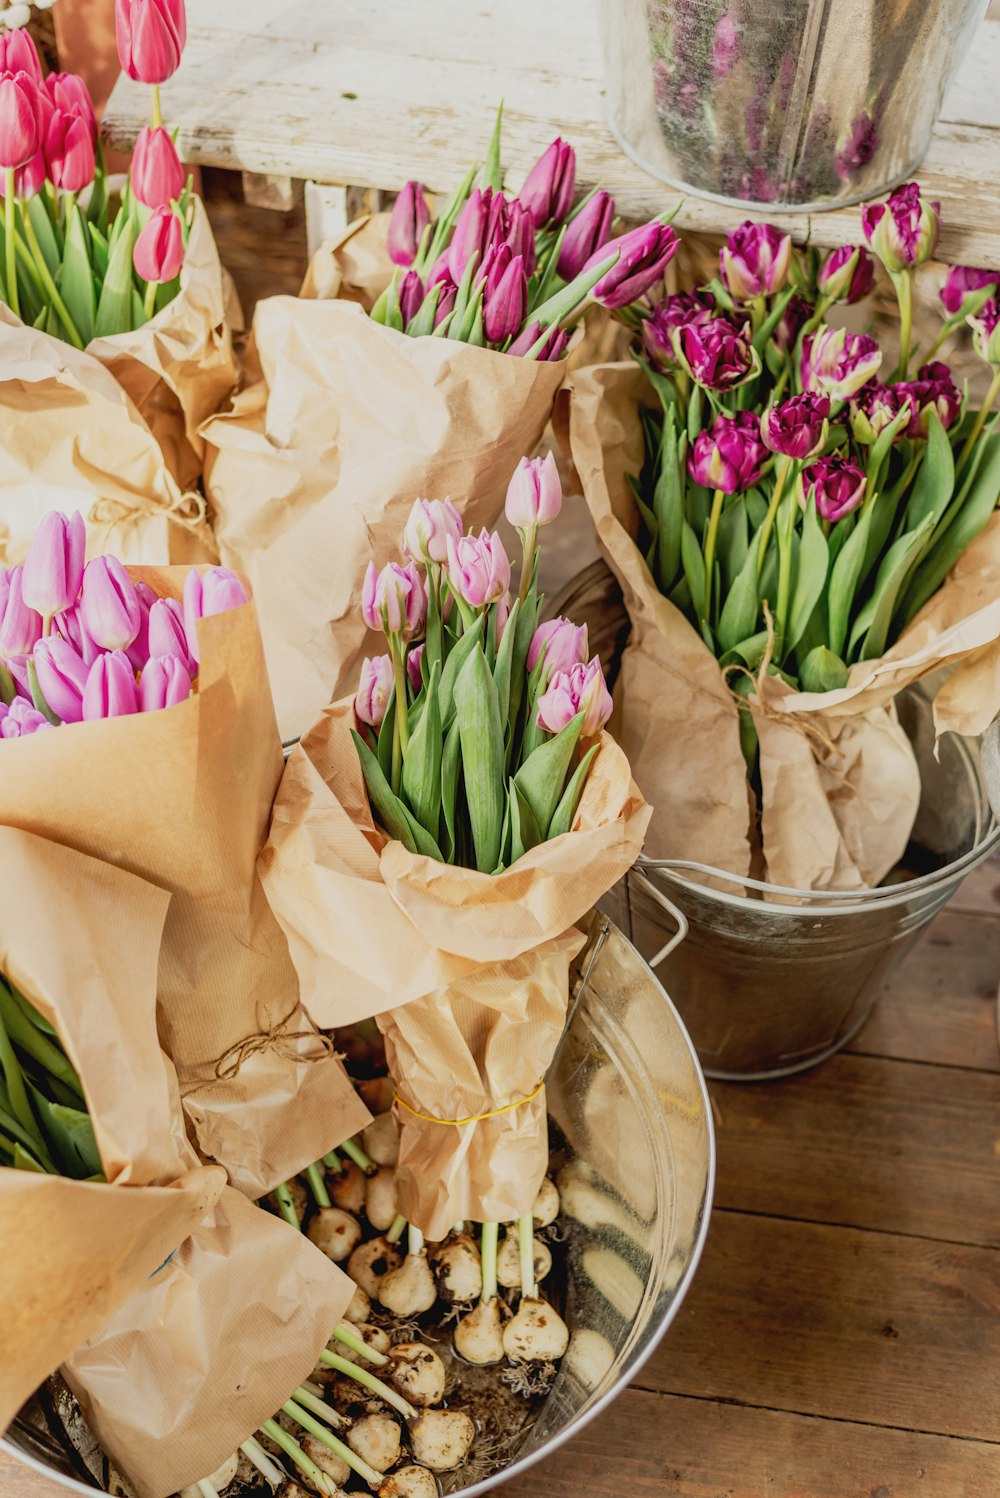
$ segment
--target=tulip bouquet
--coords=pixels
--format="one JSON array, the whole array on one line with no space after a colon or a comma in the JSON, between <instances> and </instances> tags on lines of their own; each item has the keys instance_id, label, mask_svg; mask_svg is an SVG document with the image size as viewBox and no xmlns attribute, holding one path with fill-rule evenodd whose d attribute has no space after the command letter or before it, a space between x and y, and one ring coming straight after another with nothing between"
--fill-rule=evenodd
<instances>
[{"instance_id":1,"label":"tulip bouquet","mask_svg":"<svg viewBox=\"0 0 1000 1498\"><path fill-rule=\"evenodd\" d=\"M642 456L630 475L635 542L658 591L684 616L719 666L713 669L686 638L684 675L700 670L709 718L732 693L739 703L740 738L751 785L766 813L776 770L767 766L779 728L812 742L813 754L862 769L860 752L837 749L815 714L830 710L842 721L860 683L874 678L991 520L1000 490L1000 436L992 409L1000 388L994 332L998 314L988 273L953 272L944 293L948 318L933 346L920 355L912 347L913 276L938 241L938 213L911 183L861 213L865 246L844 246L826 257L794 250L790 237L773 226L746 223L732 233L720 253L720 275L706 286L646 301L636 337L636 358L646 377ZM884 720L884 775L893 764L901 788L892 833L875 859L805 855L784 865L780 882L793 885L843 877L876 882L902 851L915 809L915 770L900 731ZM892 369L874 338L828 322L838 305L857 303L872 289L878 260L889 275L898 299L899 352ZM984 405L974 409L936 353L967 320L994 375ZM621 567L632 546L607 512L607 488L598 480L589 491L608 551ZM952 624L977 609L979 594L966 592L965 606L952 588L947 606ZM663 630L676 631L679 621L649 600ZM583 444L590 400L578 409L577 439ZM731 868L737 842L731 834L725 851ZM590 456L576 458L581 471L596 469ZM866 768L874 776L877 753L869 751ZM629 688L622 686L623 713L629 714ZM653 701L633 683L636 701Z\"/></svg>"},{"instance_id":2,"label":"tulip bouquet","mask_svg":"<svg viewBox=\"0 0 1000 1498\"><path fill-rule=\"evenodd\" d=\"M569 965L584 939L572 926L635 860L649 816L621 752L603 729L612 707L599 661L588 658L586 630L562 618L539 624L537 534L560 513L561 491L552 457L521 461L508 485L506 508L524 546L519 584L497 533L465 534L459 512L446 501L416 501L403 534L406 561L368 570L363 591L365 622L388 639L388 652L365 662L358 691L327 710L289 760L260 867L269 899L287 935L308 1011L324 1028L378 1015L395 1090L400 1137L396 1184L398 1210L418 1232L439 1243L458 1220L515 1221L531 1210L548 1157L543 1078L565 1022Z\"/></svg>"}]
</instances>

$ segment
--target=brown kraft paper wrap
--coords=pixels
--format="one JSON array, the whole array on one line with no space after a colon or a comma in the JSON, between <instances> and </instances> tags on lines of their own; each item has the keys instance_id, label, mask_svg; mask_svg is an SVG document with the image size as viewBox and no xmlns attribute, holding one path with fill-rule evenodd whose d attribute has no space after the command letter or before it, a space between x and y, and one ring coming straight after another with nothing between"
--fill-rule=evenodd
<instances>
[{"instance_id":1,"label":"brown kraft paper wrap","mask_svg":"<svg viewBox=\"0 0 1000 1498\"><path fill-rule=\"evenodd\" d=\"M201 668L198 693L167 710L72 725L26 739L6 741L0 796L0 819L127 869L173 892L160 959L158 1019L161 1043L177 1069L187 1117L203 1155L226 1166L233 1184L252 1197L261 1196L370 1120L336 1056L325 1052L298 1002L298 983L284 936L269 908L255 870L283 765L255 610L252 603L199 622ZM187 569L131 568L161 596L180 596Z\"/></svg>"},{"instance_id":2,"label":"brown kraft paper wrap","mask_svg":"<svg viewBox=\"0 0 1000 1498\"><path fill-rule=\"evenodd\" d=\"M186 1142L173 1073L157 1043L155 1006L158 952L170 895L120 870L17 829L0 826L0 970L55 1029L81 1081L106 1179L103 1184L0 1167L0 1293L4 1307L3 1356L0 1360L0 1433L39 1383L146 1283L213 1207L226 1183L220 1167L201 1167Z\"/></svg>"},{"instance_id":3,"label":"brown kraft paper wrap","mask_svg":"<svg viewBox=\"0 0 1000 1498\"><path fill-rule=\"evenodd\" d=\"M23 559L40 518L48 509L79 510L87 521L89 552L111 551L126 562L185 562L214 558L214 543L204 517L204 499L181 488L166 466L162 449L123 387L93 356L21 323L6 307L0 305L0 442L5 456L0 475L0 563L9 566Z\"/></svg>"},{"instance_id":4,"label":"brown kraft paper wrap","mask_svg":"<svg viewBox=\"0 0 1000 1498\"><path fill-rule=\"evenodd\" d=\"M369 311L390 281L395 267L387 251L388 212L364 216L355 220L336 238L323 244L311 260L300 292L300 297L327 300L337 298L357 302Z\"/></svg>"},{"instance_id":5,"label":"brown kraft paper wrap","mask_svg":"<svg viewBox=\"0 0 1000 1498\"><path fill-rule=\"evenodd\" d=\"M253 335L264 378L235 398L233 411L210 420L202 430L211 450L206 461L206 484L222 561L250 577L260 615L283 739L301 734L330 701L353 689L370 641L359 609L363 576L370 558L379 567L398 556L400 534L416 497L452 498L468 527L492 526L502 510L507 484L519 458L533 451L549 418L565 366L522 359L440 338L410 338L373 322L356 302L276 297L258 303Z\"/></svg>"},{"instance_id":6,"label":"brown kraft paper wrap","mask_svg":"<svg viewBox=\"0 0 1000 1498\"><path fill-rule=\"evenodd\" d=\"M905 849L920 799L919 775L911 747L896 718L893 699L903 688L946 665L959 665L935 708L938 731L988 722L1000 705L1000 606L1000 517L994 516L940 589L883 658L853 666L848 687L824 694L797 693L776 677L766 677L750 702L760 741L763 857L769 882L792 888L831 889L875 886L895 864ZM693 859L743 876L751 872L750 820L736 705L717 662L684 616L659 592L635 542L639 519L625 476L639 472L643 458L639 406L652 397L640 368L628 362L581 370L571 377L571 450L605 557L622 587L633 628L616 687L614 730L646 795L656 807L645 851L652 857Z\"/></svg>"},{"instance_id":7,"label":"brown kraft paper wrap","mask_svg":"<svg viewBox=\"0 0 1000 1498\"><path fill-rule=\"evenodd\" d=\"M493 1205L503 1201L507 1218L529 1210L546 1158L544 1093L535 1096L561 1032L566 1010L568 964L582 941L572 926L626 872L639 853L650 813L614 740L604 734L571 831L533 849L504 872L494 877L408 853L374 824L353 740L353 699L345 699L325 711L287 764L259 868L271 904L284 929L302 985L303 1003L318 1024L330 1028L376 1014L397 1065L393 1081L410 1108L453 1123L423 1120L396 1103L402 1129L400 1187L405 1210L430 1239L442 1237L459 1217L496 1221ZM500 1109L498 1116L455 1128L453 1122ZM511 1163L523 1151L524 1169Z\"/></svg>"}]
</instances>

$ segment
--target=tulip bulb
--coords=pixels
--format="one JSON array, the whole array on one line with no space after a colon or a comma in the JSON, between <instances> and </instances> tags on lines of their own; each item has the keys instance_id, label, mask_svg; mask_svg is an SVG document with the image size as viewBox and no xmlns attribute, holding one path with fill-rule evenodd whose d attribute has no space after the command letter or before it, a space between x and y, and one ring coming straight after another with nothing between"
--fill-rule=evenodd
<instances>
[{"instance_id":1,"label":"tulip bulb","mask_svg":"<svg viewBox=\"0 0 1000 1498\"><path fill-rule=\"evenodd\" d=\"M390 1167L380 1167L375 1174L366 1180L365 1210L368 1221L377 1232L384 1232L392 1226L397 1214L395 1184L395 1171Z\"/></svg>"},{"instance_id":2,"label":"tulip bulb","mask_svg":"<svg viewBox=\"0 0 1000 1498\"><path fill-rule=\"evenodd\" d=\"M504 1356L503 1326L499 1299L495 1296L488 1300L481 1300L464 1316L457 1322L453 1334L453 1343L456 1351L464 1360L477 1366L488 1366L502 1361Z\"/></svg>"},{"instance_id":3,"label":"tulip bulb","mask_svg":"<svg viewBox=\"0 0 1000 1498\"><path fill-rule=\"evenodd\" d=\"M399 1469L383 1481L378 1490L378 1498L439 1498L439 1491L437 1482L431 1471L424 1467L413 1465L409 1465Z\"/></svg>"},{"instance_id":4,"label":"tulip bulb","mask_svg":"<svg viewBox=\"0 0 1000 1498\"><path fill-rule=\"evenodd\" d=\"M395 1345L391 1352L392 1364L391 1381L411 1404L420 1407L436 1405L444 1398L446 1383L446 1371L441 1358L430 1348L418 1342L402 1342Z\"/></svg>"},{"instance_id":5,"label":"tulip bulb","mask_svg":"<svg viewBox=\"0 0 1000 1498\"><path fill-rule=\"evenodd\" d=\"M330 1194L334 1205L346 1212L359 1216L365 1207L367 1184L367 1177L354 1161L347 1161L341 1170L332 1177L330 1185Z\"/></svg>"},{"instance_id":6,"label":"tulip bulb","mask_svg":"<svg viewBox=\"0 0 1000 1498\"><path fill-rule=\"evenodd\" d=\"M394 1167L398 1159L398 1127L391 1112L386 1112L379 1115L363 1130L362 1137L365 1150L377 1166Z\"/></svg>"},{"instance_id":7,"label":"tulip bulb","mask_svg":"<svg viewBox=\"0 0 1000 1498\"><path fill-rule=\"evenodd\" d=\"M552 1179L544 1178L532 1208L532 1215L536 1226L544 1228L551 1225L558 1217L560 1210L560 1198L558 1189Z\"/></svg>"},{"instance_id":8,"label":"tulip bulb","mask_svg":"<svg viewBox=\"0 0 1000 1498\"><path fill-rule=\"evenodd\" d=\"M503 1331L503 1349L512 1362L557 1362L565 1354L569 1341L568 1327L552 1306L542 1299L534 1297L522 1297L518 1310Z\"/></svg>"},{"instance_id":9,"label":"tulip bulb","mask_svg":"<svg viewBox=\"0 0 1000 1498\"><path fill-rule=\"evenodd\" d=\"M361 1228L356 1218L338 1208L321 1208L314 1216L309 1224L307 1235L312 1242L334 1262L342 1262L351 1256L361 1239Z\"/></svg>"},{"instance_id":10,"label":"tulip bulb","mask_svg":"<svg viewBox=\"0 0 1000 1498\"><path fill-rule=\"evenodd\" d=\"M395 1245L390 1243L384 1236L380 1236L359 1245L350 1256L347 1266L347 1273L371 1299L378 1300L382 1281L387 1273L399 1267L403 1261L403 1256Z\"/></svg>"},{"instance_id":11,"label":"tulip bulb","mask_svg":"<svg viewBox=\"0 0 1000 1498\"><path fill-rule=\"evenodd\" d=\"M497 1271L498 1283L505 1288L521 1288L520 1248L516 1232L507 1232L499 1249L497 1260ZM546 1244L537 1238L533 1238L533 1274L536 1282L542 1280L550 1273L552 1265L552 1255Z\"/></svg>"},{"instance_id":12,"label":"tulip bulb","mask_svg":"<svg viewBox=\"0 0 1000 1498\"><path fill-rule=\"evenodd\" d=\"M383 1414L370 1414L354 1422L347 1434L347 1444L361 1459L378 1472L385 1472L399 1460L401 1449L401 1435L398 1423L390 1416Z\"/></svg>"},{"instance_id":13,"label":"tulip bulb","mask_svg":"<svg viewBox=\"0 0 1000 1498\"><path fill-rule=\"evenodd\" d=\"M401 1265L385 1274L379 1288L378 1297L382 1305L393 1314L408 1319L419 1315L431 1309L437 1298L436 1286L425 1251L408 1254Z\"/></svg>"},{"instance_id":14,"label":"tulip bulb","mask_svg":"<svg viewBox=\"0 0 1000 1498\"><path fill-rule=\"evenodd\" d=\"M442 1472L453 1471L463 1463L475 1439L476 1429L472 1419L460 1410L427 1410L416 1420L410 1423L411 1447L415 1460L433 1471Z\"/></svg>"},{"instance_id":15,"label":"tulip bulb","mask_svg":"<svg viewBox=\"0 0 1000 1498\"><path fill-rule=\"evenodd\" d=\"M453 1235L433 1253L433 1261L439 1293L443 1299L454 1304L470 1303L480 1298L483 1289L481 1259L478 1247L467 1234Z\"/></svg>"}]
</instances>

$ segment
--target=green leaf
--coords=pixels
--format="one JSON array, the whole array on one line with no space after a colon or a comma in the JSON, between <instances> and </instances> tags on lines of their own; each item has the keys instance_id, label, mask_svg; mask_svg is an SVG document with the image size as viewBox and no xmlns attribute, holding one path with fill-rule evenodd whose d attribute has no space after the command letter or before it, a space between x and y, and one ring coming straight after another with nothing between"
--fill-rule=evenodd
<instances>
[{"instance_id":1,"label":"green leaf","mask_svg":"<svg viewBox=\"0 0 1000 1498\"><path fill-rule=\"evenodd\" d=\"M511 844L510 863L513 864L532 848L541 842L542 838L530 805L518 787L515 780L509 782L509 813Z\"/></svg>"},{"instance_id":2,"label":"green leaf","mask_svg":"<svg viewBox=\"0 0 1000 1498\"><path fill-rule=\"evenodd\" d=\"M732 586L741 571L747 555L749 543L746 510L741 496L734 496L725 504L718 528L717 555L722 582L720 597Z\"/></svg>"},{"instance_id":3,"label":"green leaf","mask_svg":"<svg viewBox=\"0 0 1000 1498\"><path fill-rule=\"evenodd\" d=\"M955 469L950 441L934 408L929 411L929 420L926 453L912 490L906 513L905 530L914 531L927 515L932 515L935 526L944 513L954 489Z\"/></svg>"},{"instance_id":4,"label":"green leaf","mask_svg":"<svg viewBox=\"0 0 1000 1498\"><path fill-rule=\"evenodd\" d=\"M473 297L473 284L479 262L479 251L474 251L467 262L457 289L456 297L451 316L453 320L449 336L456 336L464 320L470 301Z\"/></svg>"},{"instance_id":5,"label":"green leaf","mask_svg":"<svg viewBox=\"0 0 1000 1498\"><path fill-rule=\"evenodd\" d=\"M42 1153L42 1142L37 1130L29 1131L24 1127L7 1107L0 1107L0 1139L6 1139L8 1146L8 1152L12 1153L14 1145L19 1144L36 1155ZM53 1169L52 1173L58 1173Z\"/></svg>"},{"instance_id":6,"label":"green leaf","mask_svg":"<svg viewBox=\"0 0 1000 1498\"><path fill-rule=\"evenodd\" d=\"M684 575L688 585L695 614L700 619L706 615L706 578L703 552L692 527L686 519L682 522L681 541L681 556Z\"/></svg>"},{"instance_id":7,"label":"green leaf","mask_svg":"<svg viewBox=\"0 0 1000 1498\"><path fill-rule=\"evenodd\" d=\"M423 277L434 264L445 247L452 229L473 189L479 166L478 162L472 165L463 180L454 191L435 221L431 235L421 245L412 268Z\"/></svg>"},{"instance_id":8,"label":"green leaf","mask_svg":"<svg viewBox=\"0 0 1000 1498\"><path fill-rule=\"evenodd\" d=\"M472 290L463 314L453 327L450 336L458 341L475 345L477 325L479 330L479 342L478 346L482 346L482 313L485 283L481 283Z\"/></svg>"},{"instance_id":9,"label":"green leaf","mask_svg":"<svg viewBox=\"0 0 1000 1498\"><path fill-rule=\"evenodd\" d=\"M378 733L377 744L377 756L380 768L387 782L391 782L394 732L395 708L395 686L390 692L385 714Z\"/></svg>"},{"instance_id":10,"label":"green leaf","mask_svg":"<svg viewBox=\"0 0 1000 1498\"><path fill-rule=\"evenodd\" d=\"M415 732L411 734L402 769L402 787L410 809L419 823L436 839L439 827L442 789L441 772L443 749L438 693L441 668L435 664L427 690L424 708Z\"/></svg>"},{"instance_id":11,"label":"green leaf","mask_svg":"<svg viewBox=\"0 0 1000 1498\"><path fill-rule=\"evenodd\" d=\"M821 645L812 649L804 659L799 669L799 682L802 690L806 692L826 692L847 686L849 673L848 668L841 658L825 646Z\"/></svg>"},{"instance_id":12,"label":"green leaf","mask_svg":"<svg viewBox=\"0 0 1000 1498\"><path fill-rule=\"evenodd\" d=\"M63 262L59 283L59 289L75 326L85 345L93 338L97 307L93 269L88 252L88 236L83 215L78 205L74 205L67 232Z\"/></svg>"},{"instance_id":13,"label":"green leaf","mask_svg":"<svg viewBox=\"0 0 1000 1498\"><path fill-rule=\"evenodd\" d=\"M440 708L442 723L445 728L449 727L454 715L454 690L459 674L476 646L482 642L484 627L484 615L479 615L474 623L459 639L448 654L443 668L440 685Z\"/></svg>"},{"instance_id":14,"label":"green leaf","mask_svg":"<svg viewBox=\"0 0 1000 1498\"><path fill-rule=\"evenodd\" d=\"M514 778L517 787L531 808L542 840L548 839L550 823L564 791L567 776L581 735L584 716L581 712L559 733L539 746L523 761Z\"/></svg>"},{"instance_id":15,"label":"green leaf","mask_svg":"<svg viewBox=\"0 0 1000 1498\"><path fill-rule=\"evenodd\" d=\"M652 498L652 507L656 522L656 578L662 591L669 589L675 581L680 567L682 522L684 518L682 466L679 461L679 449L675 410L672 408L665 413L659 456L659 472Z\"/></svg>"},{"instance_id":16,"label":"green leaf","mask_svg":"<svg viewBox=\"0 0 1000 1498\"><path fill-rule=\"evenodd\" d=\"M589 771L600 748L600 744L593 744L582 757L567 786L553 815L548 832L549 840L570 831L584 788Z\"/></svg>"},{"instance_id":17,"label":"green leaf","mask_svg":"<svg viewBox=\"0 0 1000 1498\"><path fill-rule=\"evenodd\" d=\"M722 651L732 650L743 640L750 636L757 622L759 611L757 576L757 559L761 534L758 529L754 535L742 567L725 601L716 631L719 646Z\"/></svg>"},{"instance_id":18,"label":"green leaf","mask_svg":"<svg viewBox=\"0 0 1000 1498\"><path fill-rule=\"evenodd\" d=\"M925 559L921 563L909 586L903 612L904 623L913 618L941 585L956 562L981 532L1000 500L1000 433L979 440L983 451L973 485L951 522L944 529Z\"/></svg>"},{"instance_id":19,"label":"green leaf","mask_svg":"<svg viewBox=\"0 0 1000 1498\"><path fill-rule=\"evenodd\" d=\"M110 253L109 263L99 301L95 326L95 337L107 336L132 330L133 263L134 229L128 218L118 233Z\"/></svg>"},{"instance_id":20,"label":"green leaf","mask_svg":"<svg viewBox=\"0 0 1000 1498\"><path fill-rule=\"evenodd\" d=\"M536 572L526 597L518 613L511 669L511 677L508 710L508 721L510 730L509 741L512 747L524 694L526 679L526 665L529 648L537 626L540 604L537 592L537 565L540 554L536 551Z\"/></svg>"},{"instance_id":21,"label":"green leaf","mask_svg":"<svg viewBox=\"0 0 1000 1498\"><path fill-rule=\"evenodd\" d=\"M440 282L430 289L417 312L404 329L409 337L429 336L434 332L436 312L442 288Z\"/></svg>"},{"instance_id":22,"label":"green leaf","mask_svg":"<svg viewBox=\"0 0 1000 1498\"><path fill-rule=\"evenodd\" d=\"M108 210L109 198L106 173L99 169L96 173L87 208L87 218L92 226L99 229L106 223Z\"/></svg>"},{"instance_id":23,"label":"green leaf","mask_svg":"<svg viewBox=\"0 0 1000 1498\"><path fill-rule=\"evenodd\" d=\"M555 324L574 313L600 279L616 264L620 256L620 252L617 248L592 269L583 271L573 280L534 310L531 315L533 321L537 319L543 331L535 348L529 352L529 357L543 346L547 337L547 331Z\"/></svg>"},{"instance_id":24,"label":"green leaf","mask_svg":"<svg viewBox=\"0 0 1000 1498\"><path fill-rule=\"evenodd\" d=\"M500 718L506 732L509 727L512 672L515 653L517 622L520 611L520 600L516 600L511 610L500 641L493 670L493 677L496 688Z\"/></svg>"},{"instance_id":25,"label":"green leaf","mask_svg":"<svg viewBox=\"0 0 1000 1498\"><path fill-rule=\"evenodd\" d=\"M490 187L496 192L501 191L503 186L503 171L501 161L501 142L503 107L503 100L498 108L494 125L482 172L481 181L483 187Z\"/></svg>"},{"instance_id":26,"label":"green leaf","mask_svg":"<svg viewBox=\"0 0 1000 1498\"><path fill-rule=\"evenodd\" d=\"M22 213L27 212L46 265L54 280L61 262L61 250L52 221L42 195L38 194L21 207Z\"/></svg>"},{"instance_id":27,"label":"green leaf","mask_svg":"<svg viewBox=\"0 0 1000 1498\"><path fill-rule=\"evenodd\" d=\"M488 873L494 872L500 857L504 811L504 737L496 689L481 643L469 655L459 674L455 687L454 699L461 738L463 777L478 871Z\"/></svg>"},{"instance_id":28,"label":"green leaf","mask_svg":"<svg viewBox=\"0 0 1000 1498\"><path fill-rule=\"evenodd\" d=\"M56 1170L48 1171L41 1164L18 1143L15 1143L13 1153L13 1168L27 1172L57 1174Z\"/></svg>"},{"instance_id":29,"label":"green leaf","mask_svg":"<svg viewBox=\"0 0 1000 1498\"><path fill-rule=\"evenodd\" d=\"M815 505L810 504L807 508L803 524L791 601L785 646L786 653L790 653L802 638L814 611L825 590L827 576L828 550L827 543Z\"/></svg>"},{"instance_id":30,"label":"green leaf","mask_svg":"<svg viewBox=\"0 0 1000 1498\"><path fill-rule=\"evenodd\" d=\"M925 538L933 526L933 517L928 515L916 530L900 537L888 550L879 569L870 605L870 618L860 653L860 660L871 660L881 656L886 647L889 628L899 592L909 570L912 559L922 546ZM851 635L850 650L852 654L860 642L863 630L861 621L868 611L864 609Z\"/></svg>"},{"instance_id":31,"label":"green leaf","mask_svg":"<svg viewBox=\"0 0 1000 1498\"><path fill-rule=\"evenodd\" d=\"M0 986L0 1021L13 1044L27 1055L48 1073L70 1088L79 1099L83 1102L83 1091L78 1076L61 1047L33 1025L14 1001L11 992L4 986Z\"/></svg>"},{"instance_id":32,"label":"green leaf","mask_svg":"<svg viewBox=\"0 0 1000 1498\"><path fill-rule=\"evenodd\" d=\"M882 470L888 459L896 437L900 430L910 422L912 412L908 406L899 412L889 425L878 435L870 450L866 473L867 488L869 492L882 489L883 479Z\"/></svg>"},{"instance_id":33,"label":"green leaf","mask_svg":"<svg viewBox=\"0 0 1000 1498\"><path fill-rule=\"evenodd\" d=\"M19 991L11 984L9 980L0 975L0 983L7 989L15 1003L27 1020L37 1029L54 1040L58 1039L57 1031Z\"/></svg>"},{"instance_id":34,"label":"green leaf","mask_svg":"<svg viewBox=\"0 0 1000 1498\"><path fill-rule=\"evenodd\" d=\"M828 595L828 638L831 651L838 658L842 655L847 637L850 618L858 585L862 578L868 544L868 534L874 508L880 501L880 495L861 514L858 522L843 546L832 567Z\"/></svg>"},{"instance_id":35,"label":"green leaf","mask_svg":"<svg viewBox=\"0 0 1000 1498\"><path fill-rule=\"evenodd\" d=\"M85 1110L69 1108L49 1101L40 1090L33 1087L32 1093L44 1134L53 1156L63 1173L75 1179L87 1179L102 1172L103 1166L98 1152L91 1119Z\"/></svg>"},{"instance_id":36,"label":"green leaf","mask_svg":"<svg viewBox=\"0 0 1000 1498\"><path fill-rule=\"evenodd\" d=\"M405 806L394 794L375 756L358 733L352 729L352 733L359 755L373 810L381 824L391 837L399 841L413 854L419 853L441 860L441 854L433 838L416 821Z\"/></svg>"},{"instance_id":37,"label":"green leaf","mask_svg":"<svg viewBox=\"0 0 1000 1498\"><path fill-rule=\"evenodd\" d=\"M456 828L458 788L461 768L460 753L460 735L458 722L454 721L444 737L441 771L441 798L445 829L442 845L446 863L456 862L457 843Z\"/></svg>"}]
</instances>

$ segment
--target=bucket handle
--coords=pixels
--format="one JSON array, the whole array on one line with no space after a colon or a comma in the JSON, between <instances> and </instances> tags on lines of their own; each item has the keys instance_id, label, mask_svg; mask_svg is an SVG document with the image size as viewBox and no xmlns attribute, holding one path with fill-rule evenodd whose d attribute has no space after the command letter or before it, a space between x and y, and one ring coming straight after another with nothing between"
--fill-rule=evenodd
<instances>
[{"instance_id":1,"label":"bucket handle","mask_svg":"<svg viewBox=\"0 0 1000 1498\"><path fill-rule=\"evenodd\" d=\"M689 924L685 915L653 883L641 870L633 867L628 877L636 882L648 896L652 898L661 906L677 925L677 931L657 952L648 959L648 966L654 971L688 934Z\"/></svg>"}]
</instances>

